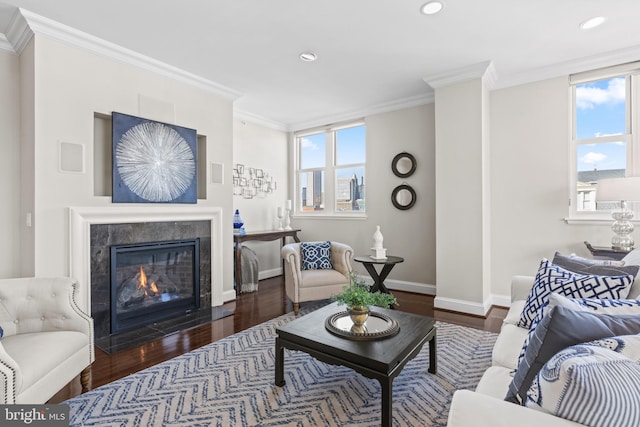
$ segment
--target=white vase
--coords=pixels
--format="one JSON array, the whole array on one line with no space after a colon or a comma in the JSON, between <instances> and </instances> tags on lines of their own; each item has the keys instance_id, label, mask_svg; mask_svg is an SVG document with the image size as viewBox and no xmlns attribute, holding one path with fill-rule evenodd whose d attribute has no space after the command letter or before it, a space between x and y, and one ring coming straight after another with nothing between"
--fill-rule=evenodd
<instances>
[{"instance_id":1,"label":"white vase","mask_svg":"<svg viewBox=\"0 0 640 427\"><path fill-rule=\"evenodd\" d=\"M383 236L380 230L380 225L376 226L376 230L373 235L374 244L373 249L383 249Z\"/></svg>"}]
</instances>

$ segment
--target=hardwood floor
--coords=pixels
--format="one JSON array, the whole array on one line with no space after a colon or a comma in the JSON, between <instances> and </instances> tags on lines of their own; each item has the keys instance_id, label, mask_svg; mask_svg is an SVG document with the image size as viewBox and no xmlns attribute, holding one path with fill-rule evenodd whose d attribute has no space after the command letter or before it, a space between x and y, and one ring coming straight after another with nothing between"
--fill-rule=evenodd
<instances>
[{"instance_id":1,"label":"hardwood floor","mask_svg":"<svg viewBox=\"0 0 640 427\"><path fill-rule=\"evenodd\" d=\"M225 309L235 311L233 315L152 341L145 344L109 355L96 348L96 357L91 369L92 373L91 388L95 388L200 347L284 314L293 311L292 305L284 293L283 276L260 281L259 292L240 294L237 299L224 305ZM397 291L393 291L399 303L398 309L407 312L426 315L445 322L491 331L498 332L507 311L505 308L493 307L486 318L439 310L434 310L434 296ZM80 394L80 380L76 378L52 398L48 403L58 403Z\"/></svg>"}]
</instances>

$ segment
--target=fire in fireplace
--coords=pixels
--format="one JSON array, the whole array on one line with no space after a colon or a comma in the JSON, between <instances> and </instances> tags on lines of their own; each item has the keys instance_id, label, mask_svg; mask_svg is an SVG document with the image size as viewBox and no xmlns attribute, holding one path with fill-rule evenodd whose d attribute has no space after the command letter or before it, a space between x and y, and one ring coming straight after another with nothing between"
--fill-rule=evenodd
<instances>
[{"instance_id":1,"label":"fire in fireplace","mask_svg":"<svg viewBox=\"0 0 640 427\"><path fill-rule=\"evenodd\" d=\"M111 245L111 333L113 334L177 316L198 308L200 304L199 267L199 239L193 239L121 245Z\"/></svg>"},{"instance_id":2,"label":"fire in fireplace","mask_svg":"<svg viewBox=\"0 0 640 427\"><path fill-rule=\"evenodd\" d=\"M122 309L126 309L132 306L141 305L153 305L158 297L163 301L175 299L180 297L177 287L173 281L166 274L153 272L148 279L143 266L140 266L139 271L135 276L125 279L119 286L117 290L117 305ZM153 268L158 267L155 263Z\"/></svg>"}]
</instances>

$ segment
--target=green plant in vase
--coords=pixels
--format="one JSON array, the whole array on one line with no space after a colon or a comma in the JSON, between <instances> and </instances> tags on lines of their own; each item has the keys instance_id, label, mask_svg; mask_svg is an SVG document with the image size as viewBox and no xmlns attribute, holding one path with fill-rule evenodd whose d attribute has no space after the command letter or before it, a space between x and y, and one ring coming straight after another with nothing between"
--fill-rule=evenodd
<instances>
[{"instance_id":1,"label":"green plant in vase","mask_svg":"<svg viewBox=\"0 0 640 427\"><path fill-rule=\"evenodd\" d=\"M364 325L369 315L371 306L376 306L388 308L392 305L397 304L396 298L391 294L383 293L378 291L374 292L370 292L370 286L366 284L353 270L349 274L350 285L343 287L343 292L333 296L332 299L338 302L339 305L346 305L349 314L354 324L354 332L363 331Z\"/></svg>"}]
</instances>

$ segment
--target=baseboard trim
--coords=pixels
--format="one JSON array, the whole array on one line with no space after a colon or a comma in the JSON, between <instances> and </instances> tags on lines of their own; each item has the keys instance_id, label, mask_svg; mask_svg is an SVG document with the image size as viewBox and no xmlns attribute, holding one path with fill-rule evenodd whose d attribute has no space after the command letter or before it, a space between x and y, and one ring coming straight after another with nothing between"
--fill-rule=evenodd
<instances>
[{"instance_id":1,"label":"baseboard trim","mask_svg":"<svg viewBox=\"0 0 640 427\"><path fill-rule=\"evenodd\" d=\"M436 285L413 282L393 280L386 280L384 283L387 288L391 290L405 291L419 294L430 295L436 295Z\"/></svg>"},{"instance_id":2,"label":"baseboard trim","mask_svg":"<svg viewBox=\"0 0 640 427\"><path fill-rule=\"evenodd\" d=\"M482 304L480 303L463 300L436 296L434 303L435 308L486 317L492 306L510 307L511 303L510 296L491 294Z\"/></svg>"},{"instance_id":3,"label":"baseboard trim","mask_svg":"<svg viewBox=\"0 0 640 427\"><path fill-rule=\"evenodd\" d=\"M222 298L223 304L227 302L235 300L237 296L235 290L229 290L227 291L223 291L223 295Z\"/></svg>"},{"instance_id":4,"label":"baseboard trim","mask_svg":"<svg viewBox=\"0 0 640 427\"><path fill-rule=\"evenodd\" d=\"M489 302L489 306L511 307L511 297L508 295L503 295L491 294L488 300Z\"/></svg>"},{"instance_id":5,"label":"baseboard trim","mask_svg":"<svg viewBox=\"0 0 640 427\"><path fill-rule=\"evenodd\" d=\"M434 303L434 308L440 309L465 313L485 317L490 307L487 300L484 304L463 300L449 298L436 296Z\"/></svg>"},{"instance_id":6,"label":"baseboard trim","mask_svg":"<svg viewBox=\"0 0 640 427\"><path fill-rule=\"evenodd\" d=\"M403 281L389 279L385 281L385 285L388 289L393 290L403 291L427 295L436 295L436 286L434 285L415 282ZM260 271L258 275L259 280L262 280L283 275L282 268L275 268L273 269ZM373 280L369 275L359 275L358 277L366 283L372 286Z\"/></svg>"},{"instance_id":7,"label":"baseboard trim","mask_svg":"<svg viewBox=\"0 0 640 427\"><path fill-rule=\"evenodd\" d=\"M258 276L258 280L262 280L282 275L283 274L281 266L277 268L267 270L259 271Z\"/></svg>"},{"instance_id":8,"label":"baseboard trim","mask_svg":"<svg viewBox=\"0 0 640 427\"><path fill-rule=\"evenodd\" d=\"M483 304L462 300L437 296L437 289L436 285L414 282L395 280L389 279L385 281L385 285L388 289L409 292L426 295L435 295L434 307L440 309L470 314L485 317L492 306L510 307L511 303L511 298L507 295L491 294ZM260 271L258 275L259 280L262 280L282 275L282 268L271 269ZM236 299L236 292L233 290L223 292L223 301L228 302ZM367 275L359 275L358 277L368 284L373 284L371 277Z\"/></svg>"}]
</instances>

